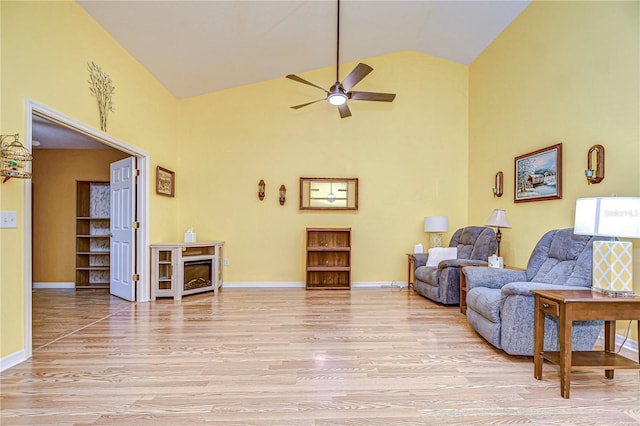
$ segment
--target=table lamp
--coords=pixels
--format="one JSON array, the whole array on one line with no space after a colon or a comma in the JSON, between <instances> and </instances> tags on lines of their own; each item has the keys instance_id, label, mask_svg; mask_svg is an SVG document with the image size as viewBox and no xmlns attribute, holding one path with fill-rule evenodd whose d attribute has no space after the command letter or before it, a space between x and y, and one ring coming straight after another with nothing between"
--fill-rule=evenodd
<instances>
[{"instance_id":1,"label":"table lamp","mask_svg":"<svg viewBox=\"0 0 640 426\"><path fill-rule=\"evenodd\" d=\"M511 226L508 220L506 215L506 211L501 209L494 209L494 210L485 224L485 226L497 227L496 239L497 243L497 256L500 257L501 230L499 229L504 228L511 229Z\"/></svg>"},{"instance_id":2,"label":"table lamp","mask_svg":"<svg viewBox=\"0 0 640 426\"><path fill-rule=\"evenodd\" d=\"M632 242L618 241L616 237L631 238L640 238L640 197L594 197L576 199L576 205L574 227L574 234L613 237L608 241L593 241L593 271L592 290L616 296L633 296L632 257Z\"/></svg>"},{"instance_id":3,"label":"table lamp","mask_svg":"<svg viewBox=\"0 0 640 426\"><path fill-rule=\"evenodd\" d=\"M424 232L430 233L430 247L442 247L442 233L448 231L448 216L433 216L431 217L424 217Z\"/></svg>"}]
</instances>

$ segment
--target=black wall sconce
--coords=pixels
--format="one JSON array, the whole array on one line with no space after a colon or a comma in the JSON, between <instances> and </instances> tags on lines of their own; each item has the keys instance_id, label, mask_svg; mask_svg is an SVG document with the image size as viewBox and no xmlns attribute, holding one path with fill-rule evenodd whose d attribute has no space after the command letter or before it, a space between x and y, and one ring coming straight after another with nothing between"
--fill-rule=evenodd
<instances>
[{"instance_id":1,"label":"black wall sconce","mask_svg":"<svg viewBox=\"0 0 640 426\"><path fill-rule=\"evenodd\" d=\"M279 189L279 202L281 206L285 204L286 198L286 188L284 184L282 184Z\"/></svg>"},{"instance_id":2,"label":"black wall sconce","mask_svg":"<svg viewBox=\"0 0 640 426\"><path fill-rule=\"evenodd\" d=\"M259 200L263 200L265 196L265 184L264 180L261 179L258 184L258 196Z\"/></svg>"},{"instance_id":3,"label":"black wall sconce","mask_svg":"<svg viewBox=\"0 0 640 426\"><path fill-rule=\"evenodd\" d=\"M497 172L494 178L494 188L492 189L494 197L501 197L503 194L503 173L504 172L501 171Z\"/></svg>"},{"instance_id":4,"label":"black wall sconce","mask_svg":"<svg viewBox=\"0 0 640 426\"><path fill-rule=\"evenodd\" d=\"M595 184L599 183L604 179L605 175L604 167L605 159L605 148L601 145L598 144L591 147L588 152L587 159L587 168L585 171L585 175L589 184ZM594 170L593 166L593 159L594 153L596 158L595 163L596 165Z\"/></svg>"}]
</instances>

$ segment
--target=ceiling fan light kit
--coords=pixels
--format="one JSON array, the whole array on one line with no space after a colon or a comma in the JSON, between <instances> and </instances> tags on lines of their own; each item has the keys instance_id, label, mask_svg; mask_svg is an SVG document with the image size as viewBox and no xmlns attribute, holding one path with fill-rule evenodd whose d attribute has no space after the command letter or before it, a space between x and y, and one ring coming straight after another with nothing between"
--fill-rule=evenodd
<instances>
[{"instance_id":1,"label":"ceiling fan light kit","mask_svg":"<svg viewBox=\"0 0 640 426\"><path fill-rule=\"evenodd\" d=\"M330 104L338 107L341 118L351 117L351 113L347 103L348 99L355 100L389 102L394 100L396 95L392 93L361 92L351 91L357 84L373 70L373 68L363 63L358 64L341 83L339 79L339 51L340 29L340 0L337 0L337 38L336 61L336 82L329 91L319 86L293 74L286 75L286 78L320 89L326 93L326 98L321 99L290 107L293 109L298 109L326 99Z\"/></svg>"},{"instance_id":2,"label":"ceiling fan light kit","mask_svg":"<svg viewBox=\"0 0 640 426\"><path fill-rule=\"evenodd\" d=\"M327 97L329 103L335 106L344 105L347 101L347 96L340 88L338 82L332 89L332 90Z\"/></svg>"}]
</instances>

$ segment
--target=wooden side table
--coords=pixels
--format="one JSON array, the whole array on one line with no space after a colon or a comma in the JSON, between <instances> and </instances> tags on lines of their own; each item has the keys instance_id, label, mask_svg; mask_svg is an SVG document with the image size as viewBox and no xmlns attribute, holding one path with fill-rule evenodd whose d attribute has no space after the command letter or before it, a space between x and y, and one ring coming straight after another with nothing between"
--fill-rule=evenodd
<instances>
[{"instance_id":1,"label":"wooden side table","mask_svg":"<svg viewBox=\"0 0 640 426\"><path fill-rule=\"evenodd\" d=\"M467 292L466 277L463 272L463 269L468 266L476 266L474 265L461 265L460 268L460 312L466 316L466 294Z\"/></svg>"},{"instance_id":2,"label":"wooden side table","mask_svg":"<svg viewBox=\"0 0 640 426\"><path fill-rule=\"evenodd\" d=\"M407 259L407 276L408 290L412 288L414 285L414 279L413 272L415 263L414 258L412 253L406 253Z\"/></svg>"},{"instance_id":3,"label":"wooden side table","mask_svg":"<svg viewBox=\"0 0 640 426\"><path fill-rule=\"evenodd\" d=\"M638 320L638 332L640 336L640 297L616 297L587 290L532 290L535 296L534 343L534 378L541 381L542 375L543 359L560 366L560 377L561 397L568 399L570 395L571 370L604 369L606 378L613 379L615 369L640 369L640 354L637 362L615 353L615 320ZM572 322L584 320L605 320L605 351L572 351ZM544 314L559 318L559 341L560 351L544 352Z\"/></svg>"}]
</instances>

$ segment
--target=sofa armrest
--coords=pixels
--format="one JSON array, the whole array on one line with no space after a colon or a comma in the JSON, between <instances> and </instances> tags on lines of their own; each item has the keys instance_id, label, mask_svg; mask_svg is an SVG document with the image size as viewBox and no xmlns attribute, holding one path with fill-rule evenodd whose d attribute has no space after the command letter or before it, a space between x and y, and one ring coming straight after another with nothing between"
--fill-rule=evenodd
<instances>
[{"instance_id":1,"label":"sofa armrest","mask_svg":"<svg viewBox=\"0 0 640 426\"><path fill-rule=\"evenodd\" d=\"M497 268L481 267L472 267L466 267L462 270L465 275L468 290L469 290L475 287L486 287L496 289L500 289L508 283L522 281L526 280L526 272L522 270L517 270Z\"/></svg>"},{"instance_id":2,"label":"sofa armrest","mask_svg":"<svg viewBox=\"0 0 640 426\"><path fill-rule=\"evenodd\" d=\"M575 289L575 287L569 287L565 285L541 283L537 282L528 282L511 282L503 286L501 292L502 297L518 295L518 296L535 297L531 290L560 290Z\"/></svg>"},{"instance_id":3,"label":"sofa armrest","mask_svg":"<svg viewBox=\"0 0 640 426\"><path fill-rule=\"evenodd\" d=\"M428 253L415 253L411 256L413 256L414 262L414 269L419 267L421 266L425 266L427 262L428 257Z\"/></svg>"},{"instance_id":4,"label":"sofa armrest","mask_svg":"<svg viewBox=\"0 0 640 426\"><path fill-rule=\"evenodd\" d=\"M488 265L488 262L479 260L463 259L450 259L441 261L438 265L438 268L452 267L469 266L484 266Z\"/></svg>"}]
</instances>

